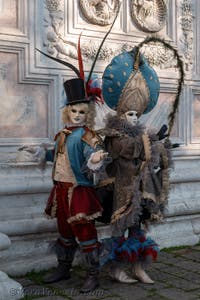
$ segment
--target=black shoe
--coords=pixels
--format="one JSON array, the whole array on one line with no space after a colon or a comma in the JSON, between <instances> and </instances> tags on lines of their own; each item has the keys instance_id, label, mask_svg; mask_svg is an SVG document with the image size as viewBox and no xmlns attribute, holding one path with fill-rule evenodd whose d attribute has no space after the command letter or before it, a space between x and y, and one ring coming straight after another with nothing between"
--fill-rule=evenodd
<instances>
[{"instance_id":1,"label":"black shoe","mask_svg":"<svg viewBox=\"0 0 200 300\"><path fill-rule=\"evenodd\" d=\"M63 265L58 265L58 266L55 271L51 273L46 275L45 277L44 275L43 282L46 283L52 283L57 282L63 280L67 280L71 278L70 269Z\"/></svg>"},{"instance_id":2,"label":"black shoe","mask_svg":"<svg viewBox=\"0 0 200 300\"><path fill-rule=\"evenodd\" d=\"M89 275L86 279L80 291L80 293L88 293L94 291L99 285L98 277L95 275Z\"/></svg>"}]
</instances>

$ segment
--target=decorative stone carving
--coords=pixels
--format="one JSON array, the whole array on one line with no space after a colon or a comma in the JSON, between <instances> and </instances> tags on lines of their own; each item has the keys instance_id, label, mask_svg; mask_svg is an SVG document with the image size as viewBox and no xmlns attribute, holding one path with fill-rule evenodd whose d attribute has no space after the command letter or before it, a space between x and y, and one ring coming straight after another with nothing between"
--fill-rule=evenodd
<instances>
[{"instance_id":1,"label":"decorative stone carving","mask_svg":"<svg viewBox=\"0 0 200 300\"><path fill-rule=\"evenodd\" d=\"M64 59L65 57L69 57L77 60L77 42L70 41L63 38L62 30L64 22L63 1L59 0L45 0L46 14L44 20L45 34L43 43L45 47L47 52L51 55L58 57L56 58ZM85 60L90 59L94 59L95 56L100 44L89 40L90 41L83 41L81 46L83 58ZM115 16L116 12L119 7L120 0L110 1L99 1L99 5L109 5L110 9L110 18L107 23L110 24ZM99 60L107 60L116 54L116 50L106 45L104 45L101 50L99 56ZM91 1L82 1L82 5L86 8L86 4L91 6ZM113 9L113 16L111 13L111 9Z\"/></svg>"},{"instance_id":2,"label":"decorative stone carving","mask_svg":"<svg viewBox=\"0 0 200 300\"><path fill-rule=\"evenodd\" d=\"M150 43L149 42L148 47L142 47L141 52L143 52L145 56L150 64L151 65L159 68L160 69L167 69L176 68L177 66L177 61L174 57L174 56L173 52L169 49L165 48L162 44L156 43Z\"/></svg>"},{"instance_id":3,"label":"decorative stone carving","mask_svg":"<svg viewBox=\"0 0 200 300\"><path fill-rule=\"evenodd\" d=\"M59 10L60 4L60 0L46 0L46 4L47 8L51 11L55 11Z\"/></svg>"},{"instance_id":4,"label":"decorative stone carving","mask_svg":"<svg viewBox=\"0 0 200 300\"><path fill-rule=\"evenodd\" d=\"M164 26L166 21L166 17L167 11L165 0L132 0L131 3L131 15L133 20L137 27L143 31L148 32L157 32L161 30Z\"/></svg>"},{"instance_id":5,"label":"decorative stone carving","mask_svg":"<svg viewBox=\"0 0 200 300\"><path fill-rule=\"evenodd\" d=\"M48 53L62 59L63 57L68 56L72 58L77 59L77 44L71 41L67 41L62 37L61 30L63 26L64 22L63 1L59 0L46 0L45 3L47 11L44 20L45 33L44 40L44 46L45 46Z\"/></svg>"},{"instance_id":6,"label":"decorative stone carving","mask_svg":"<svg viewBox=\"0 0 200 300\"><path fill-rule=\"evenodd\" d=\"M120 0L79 0L79 2L80 8L84 16L90 23L95 24L102 26L104 26L108 25L112 23L119 9Z\"/></svg>"},{"instance_id":7,"label":"decorative stone carving","mask_svg":"<svg viewBox=\"0 0 200 300\"><path fill-rule=\"evenodd\" d=\"M183 54L184 52L185 71L191 71L191 70L193 66L193 41L194 37L193 28L193 21L194 17L193 13L192 4L191 0L183 0L180 4L180 9L181 13L180 18L180 22L182 31L182 35L180 38L181 46Z\"/></svg>"},{"instance_id":8,"label":"decorative stone carving","mask_svg":"<svg viewBox=\"0 0 200 300\"><path fill-rule=\"evenodd\" d=\"M82 49L82 53L85 59L89 59L93 60L95 58L97 51L99 48L100 44L90 40L84 43L83 42ZM115 55L118 51L117 49L112 49L114 48L109 47L106 45L104 45L101 50L98 57L99 60L107 61L108 60Z\"/></svg>"}]
</instances>

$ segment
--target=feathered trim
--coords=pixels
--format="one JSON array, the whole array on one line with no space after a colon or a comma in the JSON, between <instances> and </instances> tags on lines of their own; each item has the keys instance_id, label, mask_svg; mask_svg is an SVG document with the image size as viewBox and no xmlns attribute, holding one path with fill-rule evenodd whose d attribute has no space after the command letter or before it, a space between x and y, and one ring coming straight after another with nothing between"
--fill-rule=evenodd
<instances>
[{"instance_id":1,"label":"feathered trim","mask_svg":"<svg viewBox=\"0 0 200 300\"><path fill-rule=\"evenodd\" d=\"M129 123L126 119L119 118L118 116L108 115L107 123L106 124L105 133L110 130L114 130L114 132L118 132L118 134L126 134L132 137L135 137L143 134L145 129L145 127L141 124L138 121L138 124L134 126Z\"/></svg>"},{"instance_id":2,"label":"feathered trim","mask_svg":"<svg viewBox=\"0 0 200 300\"><path fill-rule=\"evenodd\" d=\"M89 106L89 113L87 114L86 125L88 128L93 129L94 129L94 124L95 126L94 122L96 114L95 106L95 102L94 101L90 101Z\"/></svg>"},{"instance_id":3,"label":"feathered trim","mask_svg":"<svg viewBox=\"0 0 200 300\"><path fill-rule=\"evenodd\" d=\"M65 240L61 237L60 237L55 241L53 241L49 243L48 249L48 253L55 253L58 259L66 262L70 262L73 258L77 248L78 248L78 245L75 239L70 239L67 241Z\"/></svg>"},{"instance_id":4,"label":"feathered trim","mask_svg":"<svg viewBox=\"0 0 200 300\"><path fill-rule=\"evenodd\" d=\"M70 223L79 223L79 222L83 223L85 221L86 224L89 221L94 220L102 215L102 211L98 211L100 212L97 212L91 215L87 215L84 213L79 213L74 216L71 217L67 219L67 222Z\"/></svg>"},{"instance_id":5,"label":"feathered trim","mask_svg":"<svg viewBox=\"0 0 200 300\"><path fill-rule=\"evenodd\" d=\"M139 224L140 218L141 213L142 215L142 209L140 203L141 203L142 193L140 190L140 184L141 176L138 175L135 180L134 184L132 187L132 189L126 199L125 205L117 210L115 212L112 216L111 220L113 236L118 236L119 234L123 234L125 229L130 227L134 224Z\"/></svg>"},{"instance_id":6,"label":"feathered trim","mask_svg":"<svg viewBox=\"0 0 200 300\"><path fill-rule=\"evenodd\" d=\"M155 261L157 258L158 252L159 250L157 244L150 238L146 238L139 240L135 238L130 237L130 238L124 240L124 241L116 250L116 256L118 260L130 262L131 263L135 263L136 261L140 261L144 263L151 261ZM151 256L151 260L150 260L148 256Z\"/></svg>"},{"instance_id":7,"label":"feathered trim","mask_svg":"<svg viewBox=\"0 0 200 300\"><path fill-rule=\"evenodd\" d=\"M137 232L138 234L133 235L127 238L123 237L108 238L101 241L100 256L100 265L102 266L110 261L117 261L133 263L139 261L145 264L156 260L158 255L159 249L158 245L150 237L146 237L144 231L139 229Z\"/></svg>"},{"instance_id":8,"label":"feathered trim","mask_svg":"<svg viewBox=\"0 0 200 300\"><path fill-rule=\"evenodd\" d=\"M142 171L146 165L151 159L151 146L149 136L147 134L143 134L142 137L144 147L145 159L142 163L140 169L140 171Z\"/></svg>"}]
</instances>

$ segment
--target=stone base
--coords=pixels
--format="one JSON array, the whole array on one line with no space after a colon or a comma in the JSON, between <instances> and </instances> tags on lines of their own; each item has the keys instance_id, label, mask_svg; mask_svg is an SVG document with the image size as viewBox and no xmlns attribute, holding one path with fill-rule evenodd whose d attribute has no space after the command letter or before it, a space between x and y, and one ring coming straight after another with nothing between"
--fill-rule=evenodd
<instances>
[{"instance_id":1,"label":"stone base","mask_svg":"<svg viewBox=\"0 0 200 300\"><path fill-rule=\"evenodd\" d=\"M58 232L34 234L29 234L22 236L12 237L11 240L12 246L8 249L0 252L1 270L12 276L24 276L27 272L36 271L47 270L57 265L57 260L55 254L51 252L51 245L56 240L58 236ZM98 226L99 239L110 236L110 231L108 226ZM80 255L77 254L74 261L75 266L80 262Z\"/></svg>"},{"instance_id":2,"label":"stone base","mask_svg":"<svg viewBox=\"0 0 200 300\"><path fill-rule=\"evenodd\" d=\"M29 234L29 235L14 237L10 239L12 243L10 248L0 252L1 266L1 270L12 276L24 276L27 272L36 271L47 270L57 265L56 256L52 253L51 253L49 245L57 239L58 235L56 232L53 233ZM193 245L199 242L200 234L200 216L195 215L192 219L191 216L185 217L180 217L168 218L165 223L150 226L148 234L152 238L157 242L160 248L188 245ZM98 226L98 232L99 240L110 236L110 226ZM75 265L81 263L78 252L74 262Z\"/></svg>"},{"instance_id":3,"label":"stone base","mask_svg":"<svg viewBox=\"0 0 200 300\"><path fill-rule=\"evenodd\" d=\"M0 233L0 251L5 249L9 248L11 244L10 240L7 235Z\"/></svg>"},{"instance_id":4,"label":"stone base","mask_svg":"<svg viewBox=\"0 0 200 300\"><path fill-rule=\"evenodd\" d=\"M12 246L8 249L0 252L1 266L1 270L12 276L20 276L24 275L28 272L46 270L55 266L56 264L56 257L51 253L50 248L50 244L57 239L57 233L44 233L42 234L30 234L22 236L13 237L11 238Z\"/></svg>"},{"instance_id":5,"label":"stone base","mask_svg":"<svg viewBox=\"0 0 200 300\"><path fill-rule=\"evenodd\" d=\"M1 175L0 196L0 232L8 236L11 241L11 245L9 249L5 249L8 245L9 241L4 236L0 236L0 245L2 240L3 249L0 252L1 270L12 276L18 276L23 275L33 270L35 271L46 270L56 265L56 256L48 252L49 242L57 239L58 235L55 220L47 220L43 215L45 204L52 186L51 177L51 165L48 165L46 169L42 171L35 164L0 164ZM169 197L169 204L166 213L167 218L164 223L151 226L149 234L159 245L161 249L167 247L187 245L193 245L199 242L200 234L200 208L199 199L200 195L199 158L187 159L176 158L175 167L171 174L171 189ZM98 231L99 239L110 236L110 231L109 226L104 226L99 224ZM80 258L77 257L76 263Z\"/></svg>"},{"instance_id":6,"label":"stone base","mask_svg":"<svg viewBox=\"0 0 200 300\"><path fill-rule=\"evenodd\" d=\"M150 230L148 234L158 243L160 249L180 246L189 245L194 245L200 242L200 215L195 215L193 216L184 216L167 218L163 223L150 226Z\"/></svg>"},{"instance_id":7,"label":"stone base","mask_svg":"<svg viewBox=\"0 0 200 300\"><path fill-rule=\"evenodd\" d=\"M0 271L0 300L14 300L21 299L24 295L22 286L17 282L9 278L4 272Z\"/></svg>"}]
</instances>

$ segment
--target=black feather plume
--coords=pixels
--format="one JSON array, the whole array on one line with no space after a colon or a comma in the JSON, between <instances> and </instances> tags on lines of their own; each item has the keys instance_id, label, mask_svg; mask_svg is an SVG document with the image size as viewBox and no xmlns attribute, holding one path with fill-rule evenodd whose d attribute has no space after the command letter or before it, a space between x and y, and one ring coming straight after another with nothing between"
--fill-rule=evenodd
<instances>
[{"instance_id":1,"label":"black feather plume","mask_svg":"<svg viewBox=\"0 0 200 300\"><path fill-rule=\"evenodd\" d=\"M87 84L91 78L94 68L100 52L105 41L108 35L111 31L118 16L120 9L121 4L120 2L118 10L112 24L111 24L110 28L106 34L105 35L98 49L94 60L91 67L90 71L87 81Z\"/></svg>"},{"instance_id":2,"label":"black feather plume","mask_svg":"<svg viewBox=\"0 0 200 300\"><path fill-rule=\"evenodd\" d=\"M38 51L47 57L53 60L66 66L74 71L78 77L80 77L80 73L78 69L73 65L67 62L63 61L59 59L49 55L42 51L36 48L37 52Z\"/></svg>"}]
</instances>

